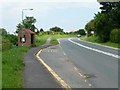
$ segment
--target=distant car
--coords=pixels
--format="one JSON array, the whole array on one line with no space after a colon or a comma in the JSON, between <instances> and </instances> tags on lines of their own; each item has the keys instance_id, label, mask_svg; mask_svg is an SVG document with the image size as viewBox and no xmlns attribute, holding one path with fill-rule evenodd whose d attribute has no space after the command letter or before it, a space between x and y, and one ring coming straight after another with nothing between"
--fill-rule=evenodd
<instances>
[{"instance_id":1,"label":"distant car","mask_svg":"<svg viewBox=\"0 0 120 90\"><path fill-rule=\"evenodd\" d=\"M79 35L78 33L77 37L81 37L80 33Z\"/></svg>"}]
</instances>

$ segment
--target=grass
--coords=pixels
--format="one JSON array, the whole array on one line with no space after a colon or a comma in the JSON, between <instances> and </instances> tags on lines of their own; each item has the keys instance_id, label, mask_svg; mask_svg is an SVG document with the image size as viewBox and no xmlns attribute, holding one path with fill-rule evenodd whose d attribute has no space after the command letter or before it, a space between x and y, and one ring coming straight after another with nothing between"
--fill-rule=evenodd
<instances>
[{"instance_id":1,"label":"grass","mask_svg":"<svg viewBox=\"0 0 120 90\"><path fill-rule=\"evenodd\" d=\"M120 48L120 45L119 47L118 43L114 43L109 41L104 43L100 42L99 38L95 36L89 36L91 37L84 36L79 39L91 42L96 43L103 45L112 47L116 48Z\"/></svg>"},{"instance_id":2,"label":"grass","mask_svg":"<svg viewBox=\"0 0 120 90\"><path fill-rule=\"evenodd\" d=\"M37 35L36 40L36 46L42 45L46 43L47 40L50 35Z\"/></svg>"},{"instance_id":3,"label":"grass","mask_svg":"<svg viewBox=\"0 0 120 90\"><path fill-rule=\"evenodd\" d=\"M2 86L2 56L1 45L0 47L0 90L1 90Z\"/></svg>"},{"instance_id":4,"label":"grass","mask_svg":"<svg viewBox=\"0 0 120 90\"><path fill-rule=\"evenodd\" d=\"M56 34L54 35L52 35L51 38L51 42L49 43L54 44L55 44L55 45L59 43L57 39L60 38L65 38L74 37L74 35L68 35L62 34L64 35Z\"/></svg>"},{"instance_id":5,"label":"grass","mask_svg":"<svg viewBox=\"0 0 120 90\"><path fill-rule=\"evenodd\" d=\"M2 88L22 88L23 86L23 74L24 66L25 66L23 61L23 57L24 53L28 51L29 47L15 47L9 50L6 50L2 52Z\"/></svg>"},{"instance_id":6,"label":"grass","mask_svg":"<svg viewBox=\"0 0 120 90\"><path fill-rule=\"evenodd\" d=\"M2 89L2 36L0 34L0 90Z\"/></svg>"},{"instance_id":7,"label":"grass","mask_svg":"<svg viewBox=\"0 0 120 90\"><path fill-rule=\"evenodd\" d=\"M120 48L119 44L117 43L108 42L104 43L99 43L107 46L115 47L116 48Z\"/></svg>"}]
</instances>

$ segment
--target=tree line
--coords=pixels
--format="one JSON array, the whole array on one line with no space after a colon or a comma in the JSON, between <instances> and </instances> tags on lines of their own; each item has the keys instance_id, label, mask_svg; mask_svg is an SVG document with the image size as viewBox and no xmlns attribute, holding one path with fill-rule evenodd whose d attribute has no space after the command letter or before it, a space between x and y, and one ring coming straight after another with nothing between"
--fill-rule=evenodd
<instances>
[{"instance_id":1,"label":"tree line","mask_svg":"<svg viewBox=\"0 0 120 90\"><path fill-rule=\"evenodd\" d=\"M93 19L86 24L85 28L87 32L87 35L88 37L92 35L91 32L92 31L94 31L94 35L98 36L100 41L103 42L111 41L112 42L119 43L120 41L120 2L103 2L99 3L103 6L100 7L101 11L102 12L99 12L96 14L95 15L94 19Z\"/></svg>"},{"instance_id":2,"label":"tree line","mask_svg":"<svg viewBox=\"0 0 120 90\"><path fill-rule=\"evenodd\" d=\"M23 30L25 28L29 28L30 29L37 34L41 33L45 33L43 34L48 33L46 34L56 33L67 34L69 34L64 32L64 31L65 30L57 26L51 27L48 31L44 31L42 27L40 30L34 25L36 23L36 19L33 17L26 17L23 21L16 26L17 27L16 32L17 33L21 30ZM77 34L85 35L85 33L84 29L80 29L76 31L71 34ZM69 33L70 35L71 33L72 32ZM81 30L81 31L80 32L80 30Z\"/></svg>"}]
</instances>

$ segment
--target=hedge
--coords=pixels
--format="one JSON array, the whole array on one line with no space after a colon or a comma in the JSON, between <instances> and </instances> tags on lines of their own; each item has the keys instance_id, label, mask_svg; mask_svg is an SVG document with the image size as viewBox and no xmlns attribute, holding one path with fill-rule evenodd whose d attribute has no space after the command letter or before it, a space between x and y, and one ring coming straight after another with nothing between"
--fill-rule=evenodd
<instances>
[{"instance_id":1,"label":"hedge","mask_svg":"<svg viewBox=\"0 0 120 90\"><path fill-rule=\"evenodd\" d=\"M111 32L110 37L110 41L116 43L120 43L120 29L113 29Z\"/></svg>"}]
</instances>

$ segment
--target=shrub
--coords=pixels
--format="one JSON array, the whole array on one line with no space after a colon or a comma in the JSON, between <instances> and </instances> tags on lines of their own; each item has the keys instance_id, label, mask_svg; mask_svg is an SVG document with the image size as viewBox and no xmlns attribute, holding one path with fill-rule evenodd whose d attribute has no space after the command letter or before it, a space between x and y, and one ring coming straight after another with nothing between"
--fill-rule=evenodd
<instances>
[{"instance_id":1,"label":"shrub","mask_svg":"<svg viewBox=\"0 0 120 90\"><path fill-rule=\"evenodd\" d=\"M7 37L2 36L2 50L5 51L3 50L7 50L11 48L12 48L12 44L9 39L5 38Z\"/></svg>"},{"instance_id":2,"label":"shrub","mask_svg":"<svg viewBox=\"0 0 120 90\"><path fill-rule=\"evenodd\" d=\"M4 35L8 40L9 38L9 40L13 45L17 45L18 39L18 37L12 34L6 34L8 35Z\"/></svg>"},{"instance_id":3,"label":"shrub","mask_svg":"<svg viewBox=\"0 0 120 90\"><path fill-rule=\"evenodd\" d=\"M116 43L120 43L120 29L113 29L111 32L110 37L110 41Z\"/></svg>"}]
</instances>

